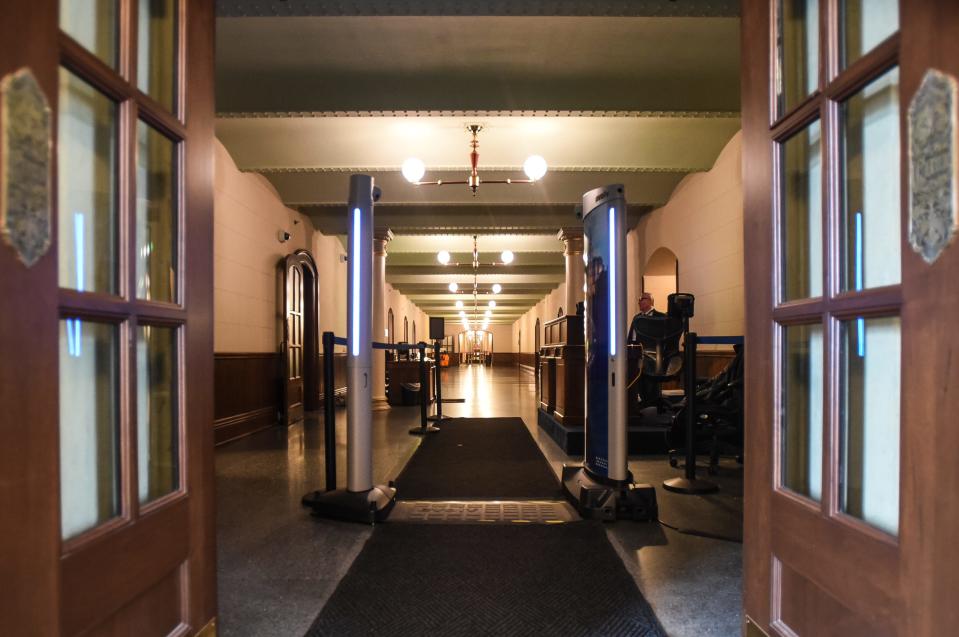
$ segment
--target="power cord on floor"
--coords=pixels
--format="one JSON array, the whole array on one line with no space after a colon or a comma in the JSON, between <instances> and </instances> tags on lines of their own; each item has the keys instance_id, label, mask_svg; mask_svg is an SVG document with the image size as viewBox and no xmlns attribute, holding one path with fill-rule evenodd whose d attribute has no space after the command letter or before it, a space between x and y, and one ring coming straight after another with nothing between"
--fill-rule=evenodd
<instances>
[{"instance_id":1,"label":"power cord on floor","mask_svg":"<svg viewBox=\"0 0 959 637\"><path fill-rule=\"evenodd\" d=\"M657 522L661 525L682 534L728 542L742 544L743 542L742 538L737 538L730 536L726 536L693 529L685 529L672 525L657 518Z\"/></svg>"}]
</instances>

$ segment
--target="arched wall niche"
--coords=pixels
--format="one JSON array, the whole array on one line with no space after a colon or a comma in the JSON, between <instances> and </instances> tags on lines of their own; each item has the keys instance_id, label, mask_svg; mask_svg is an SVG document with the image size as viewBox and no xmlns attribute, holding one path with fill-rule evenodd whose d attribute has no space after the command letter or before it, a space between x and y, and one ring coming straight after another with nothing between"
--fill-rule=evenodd
<instances>
[{"instance_id":1,"label":"arched wall niche","mask_svg":"<svg viewBox=\"0 0 959 637\"><path fill-rule=\"evenodd\" d=\"M668 305L668 296L678 291L678 280L679 266L678 259L675 253L667 247L661 246L651 254L643 270L643 281L642 292L652 294L655 309L665 313Z\"/></svg>"}]
</instances>

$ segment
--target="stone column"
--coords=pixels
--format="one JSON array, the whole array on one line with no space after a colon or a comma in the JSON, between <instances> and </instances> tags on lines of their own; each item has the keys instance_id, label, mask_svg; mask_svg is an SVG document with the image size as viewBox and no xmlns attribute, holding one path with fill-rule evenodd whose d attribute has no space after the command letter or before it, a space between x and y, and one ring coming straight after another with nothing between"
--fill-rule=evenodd
<instances>
[{"instance_id":1,"label":"stone column","mask_svg":"<svg viewBox=\"0 0 959 637\"><path fill-rule=\"evenodd\" d=\"M565 303L563 310L568 315L576 314L576 305L584 299L585 266L583 260L584 241L583 236L583 229L579 227L569 227L560 229L557 237L565 243L564 255L565 259Z\"/></svg>"},{"instance_id":2,"label":"stone column","mask_svg":"<svg viewBox=\"0 0 959 637\"><path fill-rule=\"evenodd\" d=\"M373 291L372 328L373 340L377 342L385 342L386 312L386 245L393 235L389 229L375 228L373 242L372 293ZM385 410L389 408L387 401L385 389L385 371L386 351L374 348L372 355L372 396L373 410Z\"/></svg>"}]
</instances>

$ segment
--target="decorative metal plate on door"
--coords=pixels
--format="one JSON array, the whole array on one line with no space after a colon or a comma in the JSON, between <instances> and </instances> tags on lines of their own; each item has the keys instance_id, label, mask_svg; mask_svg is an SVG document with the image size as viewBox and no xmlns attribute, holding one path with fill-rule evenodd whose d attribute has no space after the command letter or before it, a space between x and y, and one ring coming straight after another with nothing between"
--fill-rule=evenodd
<instances>
[{"instance_id":1,"label":"decorative metal plate on door","mask_svg":"<svg viewBox=\"0 0 959 637\"><path fill-rule=\"evenodd\" d=\"M51 140L51 111L42 89L30 69L24 68L4 77L0 85L2 130L0 130L0 161L0 233L26 266L31 267L48 251L51 242L50 177L52 147Z\"/></svg>"},{"instance_id":2,"label":"decorative metal plate on door","mask_svg":"<svg viewBox=\"0 0 959 637\"><path fill-rule=\"evenodd\" d=\"M908 141L910 188L909 193L909 240L913 248L929 264L933 263L953 240L959 228L956 179L957 161L957 128L956 113L957 83L954 77L933 69L928 69L911 103L908 112Z\"/></svg>"}]
</instances>

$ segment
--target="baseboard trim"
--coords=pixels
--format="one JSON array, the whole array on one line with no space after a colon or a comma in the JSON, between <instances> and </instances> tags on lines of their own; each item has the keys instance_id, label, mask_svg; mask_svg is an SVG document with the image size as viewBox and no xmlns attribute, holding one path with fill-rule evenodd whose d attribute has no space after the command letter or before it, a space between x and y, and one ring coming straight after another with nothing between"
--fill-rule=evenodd
<instances>
[{"instance_id":1,"label":"baseboard trim","mask_svg":"<svg viewBox=\"0 0 959 637\"><path fill-rule=\"evenodd\" d=\"M220 445L268 428L277 424L276 409L275 405L228 416L214 421L214 437L215 445Z\"/></svg>"},{"instance_id":2,"label":"baseboard trim","mask_svg":"<svg viewBox=\"0 0 959 637\"><path fill-rule=\"evenodd\" d=\"M535 367L527 364L520 363L519 366L521 370L532 374L535 373Z\"/></svg>"}]
</instances>

